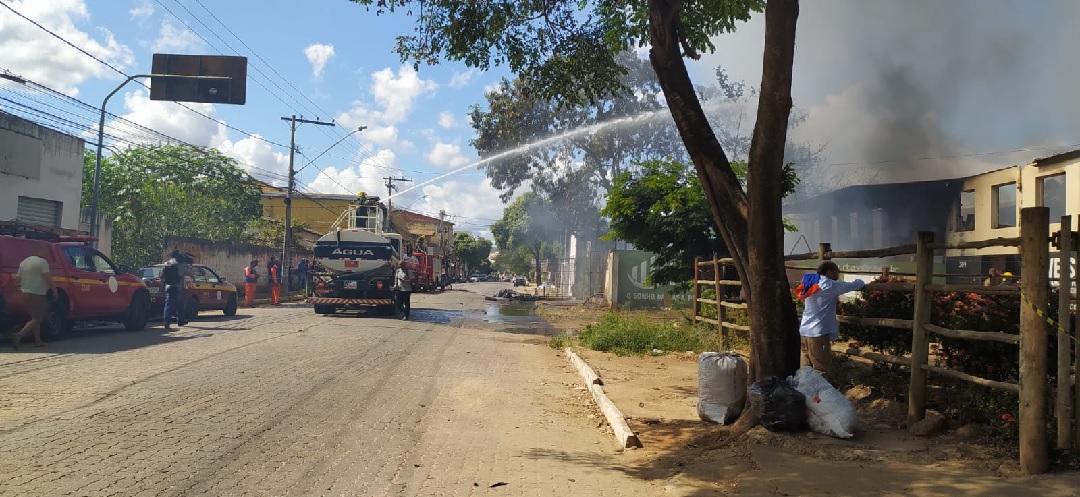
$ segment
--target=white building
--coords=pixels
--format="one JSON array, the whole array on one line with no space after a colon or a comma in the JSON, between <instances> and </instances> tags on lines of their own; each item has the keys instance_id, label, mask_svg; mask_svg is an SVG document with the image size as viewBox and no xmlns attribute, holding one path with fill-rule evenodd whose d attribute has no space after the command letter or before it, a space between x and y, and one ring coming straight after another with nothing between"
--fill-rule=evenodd
<instances>
[{"instance_id":1,"label":"white building","mask_svg":"<svg viewBox=\"0 0 1080 497\"><path fill-rule=\"evenodd\" d=\"M0 220L16 220L30 224L76 230L80 229L80 210L83 162L85 143L83 139L56 131L4 112L0 112Z\"/></svg>"}]
</instances>

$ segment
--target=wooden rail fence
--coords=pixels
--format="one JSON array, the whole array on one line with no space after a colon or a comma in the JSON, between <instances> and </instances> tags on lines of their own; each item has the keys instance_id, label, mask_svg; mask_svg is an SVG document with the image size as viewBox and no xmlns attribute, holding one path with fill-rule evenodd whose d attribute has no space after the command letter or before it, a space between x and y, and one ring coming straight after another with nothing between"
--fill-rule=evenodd
<instances>
[{"instance_id":1,"label":"wooden rail fence","mask_svg":"<svg viewBox=\"0 0 1080 497\"><path fill-rule=\"evenodd\" d=\"M1044 473L1048 467L1048 448L1046 424L1047 403L1048 323L1042 309L1049 299L1049 210L1044 207L1021 208L1021 237L949 243L935 242L933 232L919 232L915 244L875 250L834 252L828 243L821 243L818 252L787 256L788 261L823 260L837 258L873 258L915 254L916 261L915 281L911 282L867 284L864 290L914 292L914 310L912 318L838 316L838 321L850 324L912 330L911 356L901 357L849 348L845 353L875 361L901 365L909 368L908 427L926 417L927 372L987 387L1017 393L1019 397L1020 468L1028 474ZM1080 400L1080 392L1073 394L1073 357L1080 357L1080 342L1074 339L1071 328L1071 253L1075 251L1074 232L1054 233L1060 250L1059 283L1060 288L1057 342L1057 376L1055 414L1058 449L1080 448ZM1021 287L936 284L932 282L933 255L935 250L988 248L1013 245L1021 249ZM996 331L953 330L930 323L932 293L949 292L1021 296L1020 335ZM1014 344L1019 347L1020 383L997 381L929 364L930 336ZM749 327L728 322L728 309L747 309L747 303L729 296L728 288L743 286L740 281L723 279L725 267L732 259L695 260L693 307L694 320L717 325L725 348L729 343L729 330L749 331ZM702 304L716 305L716 317L701 316ZM711 288L717 298L707 298L702 295L705 288ZM1071 216L1063 216L1060 226L1071 227Z\"/></svg>"}]
</instances>

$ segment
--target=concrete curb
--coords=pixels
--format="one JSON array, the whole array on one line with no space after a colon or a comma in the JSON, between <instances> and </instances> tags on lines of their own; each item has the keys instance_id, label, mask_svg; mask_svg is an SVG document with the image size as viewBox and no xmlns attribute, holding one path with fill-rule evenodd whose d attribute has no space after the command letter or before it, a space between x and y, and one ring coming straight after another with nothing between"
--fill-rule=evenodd
<instances>
[{"instance_id":1,"label":"concrete curb","mask_svg":"<svg viewBox=\"0 0 1080 497\"><path fill-rule=\"evenodd\" d=\"M564 349L571 362L578 370L595 401L611 427L617 440L623 448L643 447L638 438L629 427L623 414L605 394L602 387L602 382L592 369L575 353L568 347Z\"/></svg>"}]
</instances>

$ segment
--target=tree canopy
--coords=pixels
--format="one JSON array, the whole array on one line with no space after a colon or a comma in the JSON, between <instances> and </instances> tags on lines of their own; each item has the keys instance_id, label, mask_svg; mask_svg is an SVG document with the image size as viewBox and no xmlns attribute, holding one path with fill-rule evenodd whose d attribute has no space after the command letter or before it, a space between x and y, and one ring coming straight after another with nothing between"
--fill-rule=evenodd
<instances>
[{"instance_id":1,"label":"tree canopy","mask_svg":"<svg viewBox=\"0 0 1080 497\"><path fill-rule=\"evenodd\" d=\"M542 262L555 256L555 241L560 240L564 227L552 213L551 203L534 192L528 192L514 200L505 210L502 217L491 225L491 232L500 251L517 252L525 252L533 259L535 277L538 281L542 276Z\"/></svg>"},{"instance_id":2,"label":"tree canopy","mask_svg":"<svg viewBox=\"0 0 1080 497\"><path fill-rule=\"evenodd\" d=\"M468 271L478 271L485 267L491 252L492 246L491 241L481 237L475 237L471 234L466 232L457 232L452 241L452 248L460 263L464 264Z\"/></svg>"},{"instance_id":3,"label":"tree canopy","mask_svg":"<svg viewBox=\"0 0 1080 497\"><path fill-rule=\"evenodd\" d=\"M783 264L782 205L784 151L792 106L791 89L799 0L703 0L695 2L656 0L646 2L555 0L540 2L513 0L350 0L381 13L401 11L417 17L416 31L398 37L397 50L403 60L432 65L446 58L485 70L492 65L507 65L539 98L568 104L591 103L626 90L620 78L627 73L617 62L617 54L631 48L649 46L649 59L660 84L669 111L706 194L715 225L730 252L748 298L751 330L751 378L790 375L799 365L798 322ZM712 37L730 31L761 9L765 12L765 39L757 114L748 157L749 170L745 188L731 166L730 155L717 139L686 68L685 57L698 58L701 52L714 50Z\"/></svg>"},{"instance_id":4,"label":"tree canopy","mask_svg":"<svg viewBox=\"0 0 1080 497\"><path fill-rule=\"evenodd\" d=\"M161 262L165 236L195 237L216 241L242 241L249 223L259 218L262 211L260 200L261 192L254 180L230 158L213 149L206 149L183 145L131 147L102 159L98 209L112 219L113 256L119 263L135 267ZM84 157L83 198L87 203L92 199L95 157L89 150Z\"/></svg>"}]
</instances>

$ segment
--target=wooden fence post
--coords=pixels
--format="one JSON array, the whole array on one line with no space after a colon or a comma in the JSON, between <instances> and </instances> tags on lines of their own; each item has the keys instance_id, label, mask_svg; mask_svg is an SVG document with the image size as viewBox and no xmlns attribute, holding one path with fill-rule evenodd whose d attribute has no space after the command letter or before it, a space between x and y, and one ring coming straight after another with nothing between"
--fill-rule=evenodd
<instances>
[{"instance_id":1,"label":"wooden fence post","mask_svg":"<svg viewBox=\"0 0 1080 497\"><path fill-rule=\"evenodd\" d=\"M831 251L831 243L825 242L821 242L823 243L819 243L819 247L818 256L819 261L823 261L832 258L827 255Z\"/></svg>"},{"instance_id":2,"label":"wooden fence post","mask_svg":"<svg viewBox=\"0 0 1080 497\"><path fill-rule=\"evenodd\" d=\"M1057 448L1062 449L1072 449L1072 415L1071 346L1070 308L1071 280L1071 255L1073 248L1071 244L1071 216L1061 216L1059 236L1059 246L1060 252L1058 281L1059 300L1058 323L1063 330L1057 333L1057 390L1056 405L1057 427Z\"/></svg>"},{"instance_id":3,"label":"wooden fence post","mask_svg":"<svg viewBox=\"0 0 1080 497\"><path fill-rule=\"evenodd\" d=\"M722 277L720 270L719 260L719 256L714 253L712 261L713 269L713 276L717 315L718 326L718 330L720 334L722 346L726 349L727 339L726 331L724 325L724 319L723 306L721 305L722 295L722 288L720 284Z\"/></svg>"},{"instance_id":4,"label":"wooden fence post","mask_svg":"<svg viewBox=\"0 0 1080 497\"><path fill-rule=\"evenodd\" d=\"M1028 207L1020 210L1021 252L1021 289L1019 431L1020 467L1023 472L1030 475L1044 473L1048 467L1048 450L1046 425L1048 337L1046 319L1035 309L1045 310L1048 299L1049 211L1047 207Z\"/></svg>"},{"instance_id":5,"label":"wooden fence post","mask_svg":"<svg viewBox=\"0 0 1080 497\"><path fill-rule=\"evenodd\" d=\"M911 364L910 371L907 422L909 429L917 422L925 419L926 381L926 371L921 366L928 364L929 347L925 325L930 322L932 304L931 293L925 288L931 281L933 270L933 252L928 245L934 241L934 232L917 232L916 272L914 296L914 310L912 330Z\"/></svg>"},{"instance_id":6,"label":"wooden fence post","mask_svg":"<svg viewBox=\"0 0 1080 497\"><path fill-rule=\"evenodd\" d=\"M700 309L700 303L697 299L701 298L700 285L698 284L699 276L699 264L701 261L701 257L695 257L694 261L693 280L693 288L692 313L694 324L696 324Z\"/></svg>"}]
</instances>

